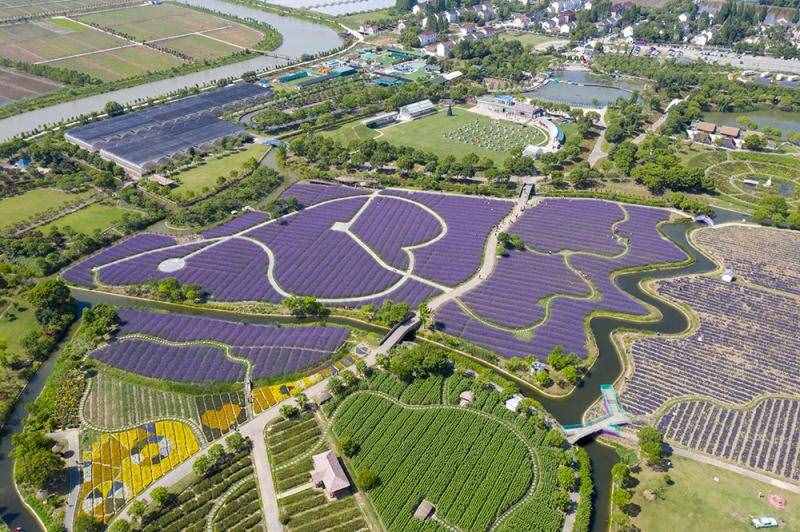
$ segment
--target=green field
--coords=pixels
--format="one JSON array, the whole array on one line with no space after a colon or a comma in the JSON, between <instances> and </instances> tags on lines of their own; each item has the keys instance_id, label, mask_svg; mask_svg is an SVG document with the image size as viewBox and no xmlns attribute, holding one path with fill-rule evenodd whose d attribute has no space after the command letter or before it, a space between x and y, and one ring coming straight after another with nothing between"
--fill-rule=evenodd
<instances>
[{"instance_id":1,"label":"green field","mask_svg":"<svg viewBox=\"0 0 800 532\"><path fill-rule=\"evenodd\" d=\"M786 155L777 155L761 153L735 152L725 152L714 160L708 155L704 161L710 163L706 168L706 175L713 177L722 196L731 201L752 208L765 194L778 194L791 203L800 203L800 166L796 158ZM758 182L758 186L745 182L745 180Z\"/></svg>"},{"instance_id":2,"label":"green field","mask_svg":"<svg viewBox=\"0 0 800 532\"><path fill-rule=\"evenodd\" d=\"M53 208L59 208L71 203L77 202L89 197L91 193L72 194L51 188L38 188L19 195L6 198L0 200L0 213L2 217L0 221L0 228L9 227L28 219L40 215Z\"/></svg>"},{"instance_id":3,"label":"green field","mask_svg":"<svg viewBox=\"0 0 800 532\"><path fill-rule=\"evenodd\" d=\"M204 188L212 189L216 186L218 177L227 177L232 170L238 170L248 160L252 158L260 159L268 148L261 144L252 144L244 150L224 157L213 159L199 166L171 177L181 184L172 191L176 196L191 193L198 194L202 193Z\"/></svg>"},{"instance_id":4,"label":"green field","mask_svg":"<svg viewBox=\"0 0 800 532\"><path fill-rule=\"evenodd\" d=\"M558 491L554 480L557 461L563 458L563 451L542 444L545 434L535 416L527 417L511 413L503 407L501 394L473 386L472 379L456 374L446 378L435 376L416 380L409 385L386 373L376 372L370 379L367 390L354 392L339 403L332 416L332 430L338 439L348 437L361 447L351 462L351 471L367 467L377 475L379 485L367 493L386 528L393 530L424 530L426 525L413 519L412 514L423 498L430 501L436 509L436 516L452 527L463 530L513 530L562 531L563 511L555 505L554 498ZM456 406L460 392L471 388L475 391L475 400L469 408Z\"/></svg>"},{"instance_id":5,"label":"green field","mask_svg":"<svg viewBox=\"0 0 800 532\"><path fill-rule=\"evenodd\" d=\"M487 157L499 163L509 157L512 150L527 144L541 144L546 142L546 134L540 129L500 120L494 120L462 108L454 108L452 117L443 111L408 122L401 123L374 130L365 127L360 121L347 124L336 130L326 133L345 143L355 139L373 138L432 152L441 157L452 155L459 159L471 152L481 157Z\"/></svg>"},{"instance_id":6,"label":"green field","mask_svg":"<svg viewBox=\"0 0 800 532\"><path fill-rule=\"evenodd\" d=\"M30 304L22 299L15 299L11 298L0 306L3 310L0 316L0 339L6 343L8 352L21 354L23 350L21 343L22 338L31 331L39 329L34 314L34 310Z\"/></svg>"},{"instance_id":7,"label":"green field","mask_svg":"<svg viewBox=\"0 0 800 532\"><path fill-rule=\"evenodd\" d=\"M565 42L565 39L560 39L549 36L524 32L512 32L508 33L504 33L500 34L500 39L505 40L518 40L526 47L534 47L551 43Z\"/></svg>"},{"instance_id":8,"label":"green field","mask_svg":"<svg viewBox=\"0 0 800 532\"><path fill-rule=\"evenodd\" d=\"M357 30L361 24L369 21L383 19L381 18L392 16L393 8L387 8L378 10L336 17L335 20L347 26L352 29Z\"/></svg>"},{"instance_id":9,"label":"green field","mask_svg":"<svg viewBox=\"0 0 800 532\"><path fill-rule=\"evenodd\" d=\"M176 50L186 54L196 61L200 61L228 56L241 50L234 46L200 35L188 35L162 41L161 44L172 50Z\"/></svg>"},{"instance_id":10,"label":"green field","mask_svg":"<svg viewBox=\"0 0 800 532\"><path fill-rule=\"evenodd\" d=\"M168 69L183 64L184 61L172 55L141 46L134 46L88 55L63 59L49 63L53 66L83 72L95 77L108 81L123 79L148 72L153 72Z\"/></svg>"},{"instance_id":11,"label":"green field","mask_svg":"<svg viewBox=\"0 0 800 532\"><path fill-rule=\"evenodd\" d=\"M773 516L784 522L779 530L800 530L800 495L781 490L726 470L672 455L673 466L668 473L675 484L664 489L662 497L650 502L641 495L645 489L655 489L659 484L658 480L662 475L645 468L636 476L641 483L635 488L636 494L632 503L641 506L641 512L634 522L641 530L651 532L670 532L678 530L689 532L725 532L754 530L749 522L750 516ZM786 500L786 509L776 510L767 503L766 496L771 493L781 494Z\"/></svg>"},{"instance_id":12,"label":"green field","mask_svg":"<svg viewBox=\"0 0 800 532\"><path fill-rule=\"evenodd\" d=\"M135 213L132 210L110 205L96 203L42 226L41 230L46 232L52 229L57 229L62 230L68 227L78 232L86 234L91 234L98 230L102 232L113 227L120 222L125 213Z\"/></svg>"}]
</instances>

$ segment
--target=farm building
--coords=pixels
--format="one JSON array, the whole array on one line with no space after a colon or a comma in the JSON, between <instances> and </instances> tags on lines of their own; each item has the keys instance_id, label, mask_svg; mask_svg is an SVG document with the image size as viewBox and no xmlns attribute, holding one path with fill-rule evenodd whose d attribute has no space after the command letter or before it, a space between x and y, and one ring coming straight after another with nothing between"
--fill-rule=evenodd
<instances>
[{"instance_id":1,"label":"farm building","mask_svg":"<svg viewBox=\"0 0 800 532\"><path fill-rule=\"evenodd\" d=\"M474 401L474 394L471 390L466 390L459 395L459 406L464 407L471 405Z\"/></svg>"},{"instance_id":2,"label":"farm building","mask_svg":"<svg viewBox=\"0 0 800 532\"><path fill-rule=\"evenodd\" d=\"M434 506L428 500L423 500L416 509L414 513L414 518L423 521L427 520L434 512Z\"/></svg>"},{"instance_id":3,"label":"farm building","mask_svg":"<svg viewBox=\"0 0 800 532\"><path fill-rule=\"evenodd\" d=\"M332 499L338 496L342 492L350 487L350 483L336 455L331 451L327 451L319 454L314 455L312 459L314 467L311 473L312 482L319 487L323 487L327 496Z\"/></svg>"},{"instance_id":4,"label":"farm building","mask_svg":"<svg viewBox=\"0 0 800 532\"><path fill-rule=\"evenodd\" d=\"M523 399L522 395L515 394L505 402L505 408L512 412L517 412L520 405Z\"/></svg>"},{"instance_id":5,"label":"farm building","mask_svg":"<svg viewBox=\"0 0 800 532\"><path fill-rule=\"evenodd\" d=\"M271 98L272 90L253 84L239 83L142 110L121 115L70 129L64 136L67 140L89 151L97 152L105 159L117 163L133 177L140 177L153 168L191 149L204 149L225 138L243 134L244 130L241 126L220 120L217 115L229 109L250 105Z\"/></svg>"},{"instance_id":6,"label":"farm building","mask_svg":"<svg viewBox=\"0 0 800 532\"><path fill-rule=\"evenodd\" d=\"M394 122L397 120L398 114L397 112L385 112L362 120L362 124L370 128L374 128L383 126Z\"/></svg>"},{"instance_id":7,"label":"farm building","mask_svg":"<svg viewBox=\"0 0 800 532\"><path fill-rule=\"evenodd\" d=\"M511 97L501 97L486 96L477 98L479 108L501 115L505 115L513 119L532 119L540 116L544 114L544 110L542 108L522 102L518 102Z\"/></svg>"},{"instance_id":8,"label":"farm building","mask_svg":"<svg viewBox=\"0 0 800 532\"><path fill-rule=\"evenodd\" d=\"M402 120L412 120L433 113L436 109L433 103L428 99L420 101L400 107L399 114L399 118Z\"/></svg>"}]
</instances>

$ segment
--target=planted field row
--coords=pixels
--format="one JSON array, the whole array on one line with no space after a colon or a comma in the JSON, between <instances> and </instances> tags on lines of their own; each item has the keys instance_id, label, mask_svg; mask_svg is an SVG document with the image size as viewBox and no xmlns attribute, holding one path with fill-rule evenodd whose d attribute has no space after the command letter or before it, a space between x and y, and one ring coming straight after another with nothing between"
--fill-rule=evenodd
<instances>
[{"instance_id":1,"label":"planted field row","mask_svg":"<svg viewBox=\"0 0 800 532\"><path fill-rule=\"evenodd\" d=\"M353 495L333 501L328 501L322 492L314 489L308 489L298 493L278 500L279 508L283 516L288 519L286 530L290 532L355 532L369 529Z\"/></svg>"},{"instance_id":2,"label":"planted field row","mask_svg":"<svg viewBox=\"0 0 800 532\"><path fill-rule=\"evenodd\" d=\"M795 481L800 480L800 443L797 437L797 428L800 421L800 399L774 399L761 400L755 407L743 410L725 408L707 401L686 401L673 406L660 418L658 425L667 439L696 450Z\"/></svg>"},{"instance_id":3,"label":"planted field row","mask_svg":"<svg viewBox=\"0 0 800 532\"><path fill-rule=\"evenodd\" d=\"M253 389L251 394L252 398L254 414L257 414L277 404L286 399L300 394L304 390L326 378L331 374L330 370L326 368L304 377L293 381L267 385L259 386Z\"/></svg>"},{"instance_id":4,"label":"planted field row","mask_svg":"<svg viewBox=\"0 0 800 532\"><path fill-rule=\"evenodd\" d=\"M334 185L315 182L301 182L293 184L281 196L286 199L291 198L295 199L304 207L308 207L329 200L356 196L365 195L370 192L366 189L340 185Z\"/></svg>"},{"instance_id":5,"label":"planted field row","mask_svg":"<svg viewBox=\"0 0 800 532\"><path fill-rule=\"evenodd\" d=\"M310 472L313 467L311 457L313 453L322 452L324 446L322 432L313 416L307 414L297 419L286 420L268 426L265 434L270 465L273 470L273 481L278 494L310 481Z\"/></svg>"},{"instance_id":6,"label":"planted field row","mask_svg":"<svg viewBox=\"0 0 800 532\"><path fill-rule=\"evenodd\" d=\"M800 360L796 355L800 350L800 308L794 298L737 284L730 284L708 277L663 280L658 287L659 292L690 305L700 316L700 328L688 338L647 338L636 341L630 349L634 371L622 394L622 402L626 410L634 414L650 414L668 400L687 395L704 396L733 405L746 403L759 396L800 389Z\"/></svg>"},{"instance_id":7,"label":"planted field row","mask_svg":"<svg viewBox=\"0 0 800 532\"><path fill-rule=\"evenodd\" d=\"M224 495L224 502L214 514L211 519L211 529L217 532L224 532L232 530L265 530L261 501L255 476L250 474L242 484L234 487Z\"/></svg>"},{"instance_id":8,"label":"planted field row","mask_svg":"<svg viewBox=\"0 0 800 532\"><path fill-rule=\"evenodd\" d=\"M222 511L231 497L239 498L251 505L254 500L259 502L257 512L230 513L230 507L220 518L234 521L234 517L242 517L235 520L237 524L249 523L259 517L248 529L257 527L263 520L255 475L249 451L245 451L230 458L225 466L210 476L193 483L177 495L177 501L175 505L160 509L146 516L142 528L142 532L178 532L183 531L204 532L208 529L210 519L216 521L221 512L211 512L215 507Z\"/></svg>"},{"instance_id":9,"label":"planted field row","mask_svg":"<svg viewBox=\"0 0 800 532\"><path fill-rule=\"evenodd\" d=\"M175 313L163 314L122 308L119 312L121 323L121 335L137 334L153 337L149 344L158 345L158 338L170 342L197 342L208 341L220 343L230 346L235 356L249 359L253 365L252 377L256 379L291 373L316 365L328 358L344 343L349 334L347 329L338 327L289 327L249 324ZM176 375L190 374L185 380L196 382L200 377L215 376L215 380L223 380L237 364L226 359L220 363L187 354L180 359L156 353L151 358L155 359L152 367L159 368L167 378ZM138 365L139 349L131 349L131 364ZM109 348L124 345L125 341L112 343Z\"/></svg>"},{"instance_id":10,"label":"planted field row","mask_svg":"<svg viewBox=\"0 0 800 532\"><path fill-rule=\"evenodd\" d=\"M726 267L731 268L735 276L759 285L800 295L800 233L772 228L757 227L728 226L701 230L692 235L695 241L714 256L723 262ZM770 250L767 255L763 250Z\"/></svg>"}]
</instances>

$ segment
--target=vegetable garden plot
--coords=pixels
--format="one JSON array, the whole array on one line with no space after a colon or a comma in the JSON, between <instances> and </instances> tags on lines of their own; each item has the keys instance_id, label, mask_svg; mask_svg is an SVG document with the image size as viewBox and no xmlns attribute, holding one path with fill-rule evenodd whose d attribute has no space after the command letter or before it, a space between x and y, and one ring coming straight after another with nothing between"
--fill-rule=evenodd
<instances>
[{"instance_id":1,"label":"vegetable garden plot","mask_svg":"<svg viewBox=\"0 0 800 532\"><path fill-rule=\"evenodd\" d=\"M508 232L520 235L527 245L540 251L556 253L565 250L591 252L610 256L621 253L625 250L624 245L614 238L612 230L614 224L623 220L625 213L621 206L615 203L597 200L567 199L546 199L533 208L526 210L522 216L511 228Z\"/></svg>"},{"instance_id":2,"label":"vegetable garden plot","mask_svg":"<svg viewBox=\"0 0 800 532\"><path fill-rule=\"evenodd\" d=\"M353 393L336 405L332 422L333 432L340 437L346 434L360 443L361 450L352 461L355 467L368 467L377 474L381 484L367 493L388 530L423 530L425 525L411 517L422 498L432 501L438 515L450 524L464 530L487 529L503 516L498 528L552 531L562 530L563 514L554 502L556 464L562 451L543 447L544 432L533 419L515 415L504 408L498 393L479 390L471 408L440 405L415 406L396 402L371 390L378 388L393 397L413 395L411 387L401 386L392 394L394 377L384 377L378 371L368 381L369 390ZM442 390L445 397L450 398L450 389L463 390L463 376L453 375L445 380ZM417 388L421 395L432 396L425 384Z\"/></svg>"},{"instance_id":3,"label":"vegetable garden plot","mask_svg":"<svg viewBox=\"0 0 800 532\"><path fill-rule=\"evenodd\" d=\"M558 294L578 296L589 295L590 289L582 279L567 267L563 257L559 255L544 255L528 251L510 251L508 257L501 257L491 277L466 294L460 299L475 313L487 320L504 326L520 328L529 326L544 319L544 309L539 302L544 298Z\"/></svg>"},{"instance_id":4,"label":"vegetable garden plot","mask_svg":"<svg viewBox=\"0 0 800 532\"><path fill-rule=\"evenodd\" d=\"M211 382L230 382L241 381L244 377L244 368L242 364L228 359L223 348L206 345L189 345L181 346L140 339L122 339L92 352L91 356L97 360L116 368L150 378L196 383Z\"/></svg>"},{"instance_id":5,"label":"vegetable garden plot","mask_svg":"<svg viewBox=\"0 0 800 532\"><path fill-rule=\"evenodd\" d=\"M630 349L634 371L622 394L622 402L626 410L635 415L651 414L668 400L684 396L702 396L733 405L742 405L757 397L800 390L800 313L800 309L795 298L735 284L728 284L713 278L700 277L661 281L657 287L660 293L690 305L700 317L700 326L691 336L684 338L648 338L637 340Z\"/></svg>"},{"instance_id":6,"label":"vegetable garden plot","mask_svg":"<svg viewBox=\"0 0 800 532\"><path fill-rule=\"evenodd\" d=\"M257 414L279 403L284 400L299 394L309 387L328 377L331 373L329 369L323 369L310 375L294 381L286 382L255 387L252 391L253 409L254 413Z\"/></svg>"},{"instance_id":7,"label":"vegetable garden plot","mask_svg":"<svg viewBox=\"0 0 800 532\"><path fill-rule=\"evenodd\" d=\"M275 257L275 275L280 286L290 293L301 295L311 295L321 298L346 298L371 295L383 291L402 279L399 275L382 267L345 232L332 229L335 223L347 223L365 203L367 198L350 198L315 208L304 210L282 219L281 223L272 224L252 230L246 234L271 248Z\"/></svg>"},{"instance_id":8,"label":"vegetable garden plot","mask_svg":"<svg viewBox=\"0 0 800 532\"><path fill-rule=\"evenodd\" d=\"M230 346L236 355L249 358L253 364L253 377L260 378L295 372L318 364L331 356L348 338L349 330L339 327L287 327L239 323L204 317L176 314L162 314L129 309L120 309L121 335L138 333L174 342L213 341Z\"/></svg>"},{"instance_id":9,"label":"vegetable garden plot","mask_svg":"<svg viewBox=\"0 0 800 532\"><path fill-rule=\"evenodd\" d=\"M397 269L406 270L409 264L408 254L401 248L423 244L446 232L447 228L430 213L410 202L388 197L375 197L352 225L351 231L372 249L386 262Z\"/></svg>"},{"instance_id":10,"label":"vegetable garden plot","mask_svg":"<svg viewBox=\"0 0 800 532\"><path fill-rule=\"evenodd\" d=\"M421 277L450 286L455 286L465 281L475 273L479 267L482 259L486 240L493 227L509 214L513 208L514 202L504 200L454 195L407 191L396 189L381 191L381 195L403 197L425 205L435 211L444 219L447 226L447 235L429 246L422 247L414 251L415 261L414 273Z\"/></svg>"},{"instance_id":11,"label":"vegetable garden plot","mask_svg":"<svg viewBox=\"0 0 800 532\"><path fill-rule=\"evenodd\" d=\"M658 428L664 432L666 438L689 448L795 481L800 480L800 441L797 437L797 427L800 420L800 399L768 398L749 409L730 409L705 401L685 401L670 407L657 423Z\"/></svg>"},{"instance_id":12,"label":"vegetable garden plot","mask_svg":"<svg viewBox=\"0 0 800 532\"><path fill-rule=\"evenodd\" d=\"M199 442L187 424L176 421L157 421L119 432L101 434L83 454L83 479L79 497L79 510L105 521L122 508L127 501L199 450Z\"/></svg>"},{"instance_id":13,"label":"vegetable garden plot","mask_svg":"<svg viewBox=\"0 0 800 532\"><path fill-rule=\"evenodd\" d=\"M92 268L126 257L176 244L175 238L162 235L144 233L133 236L104 249L85 259L73 265L61 272L62 277L69 283L86 286L94 286Z\"/></svg>"},{"instance_id":14,"label":"vegetable garden plot","mask_svg":"<svg viewBox=\"0 0 800 532\"><path fill-rule=\"evenodd\" d=\"M266 428L265 435L270 464L276 493L280 494L310 481L310 472L313 468L312 455L328 450L321 429L312 415L307 414L300 417L271 424Z\"/></svg>"},{"instance_id":15,"label":"vegetable garden plot","mask_svg":"<svg viewBox=\"0 0 800 532\"><path fill-rule=\"evenodd\" d=\"M283 198L295 198L304 208L315 204L334 199L365 195L371 193L367 189L338 185L326 184L314 182L300 182L292 185L280 196Z\"/></svg>"},{"instance_id":16,"label":"vegetable garden plot","mask_svg":"<svg viewBox=\"0 0 800 532\"><path fill-rule=\"evenodd\" d=\"M323 493L315 489L308 489L295 494L279 499L278 504L280 510L283 514L288 515L290 520L285 529L289 532L313 532L340 531L355 532L370 530L353 496L348 496L332 501L328 501Z\"/></svg>"},{"instance_id":17,"label":"vegetable garden plot","mask_svg":"<svg viewBox=\"0 0 800 532\"><path fill-rule=\"evenodd\" d=\"M711 229L703 229L693 234L694 241L733 270L734 274L738 277L759 285L800 295L800 233L765 227L728 226ZM770 250L767 255L763 250Z\"/></svg>"}]
</instances>

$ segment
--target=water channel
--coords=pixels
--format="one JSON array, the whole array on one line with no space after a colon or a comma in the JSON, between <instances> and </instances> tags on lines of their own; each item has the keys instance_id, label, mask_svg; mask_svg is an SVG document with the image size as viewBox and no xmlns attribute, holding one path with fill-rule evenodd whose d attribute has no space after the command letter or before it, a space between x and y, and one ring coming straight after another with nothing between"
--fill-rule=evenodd
<instances>
[{"instance_id":1,"label":"water channel","mask_svg":"<svg viewBox=\"0 0 800 532\"><path fill-rule=\"evenodd\" d=\"M688 242L688 234L695 226L689 223L676 223L663 226L663 233L685 250L694 260L691 264L683 267L628 274L617 277L616 281L622 289L658 309L662 318L648 323L640 323L620 318L598 317L591 320L590 326L599 350L599 357L582 386L566 399L553 399L541 396L531 389L522 392L540 400L548 411L562 424L579 422L584 412L598 397L600 384L614 383L622 371L621 358L611 338L612 331L623 329L652 333L675 334L685 330L688 326L687 318L677 308L643 291L639 283L648 279L666 278L708 272L717 266ZM25 530L35 530L39 528L34 517L24 508L12 487L12 467L8 456L11 434L20 430L29 404L39 393L54 364L55 355L36 374L11 415L0 445L0 512L10 527L20 526ZM606 531L609 514L610 469L617 459L614 449L594 440L582 442L592 460L595 489L594 513L592 531ZM107 303L123 306L142 306L162 310L176 310L168 303L138 301L122 296L100 294L83 290L75 290L72 295L83 304ZM235 314L211 309L180 309L181 312L200 314L249 323L294 323L293 318L276 318ZM742 220L744 215L730 211L717 210L716 218L718 222ZM363 324L342 318L334 318L331 322L364 328Z\"/></svg>"},{"instance_id":2,"label":"water channel","mask_svg":"<svg viewBox=\"0 0 800 532\"><path fill-rule=\"evenodd\" d=\"M220 0L178 0L184 4L201 7L244 19L249 18L272 25L283 35L283 41L280 47L273 52L276 56L264 55L243 61L188 74L173 77L83 98L16 115L0 121L0 142L42 126L65 120L84 114L102 110L106 103L112 100L123 104L146 98L167 94L184 88L211 83L219 79L241 76L245 72L284 65L287 58L297 59L306 54L312 55L340 47L344 42L335 30L327 26L298 18L288 17Z\"/></svg>"}]
</instances>

